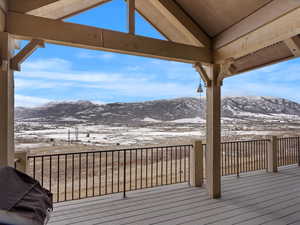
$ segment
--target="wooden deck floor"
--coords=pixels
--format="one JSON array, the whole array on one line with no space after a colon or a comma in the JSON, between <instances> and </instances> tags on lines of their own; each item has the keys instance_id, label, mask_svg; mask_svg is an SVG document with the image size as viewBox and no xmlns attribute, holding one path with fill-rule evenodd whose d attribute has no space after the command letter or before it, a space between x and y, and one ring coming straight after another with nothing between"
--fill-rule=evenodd
<instances>
[{"instance_id":1,"label":"wooden deck floor","mask_svg":"<svg viewBox=\"0 0 300 225\"><path fill-rule=\"evenodd\" d=\"M49 225L64 224L78 224L82 225L89 224L101 224L118 225L129 224L144 225L148 224L197 225L207 224L220 225L234 224L245 225L254 225L258 224L275 225L300 224L300 168L295 166L280 169L278 174L262 172L242 175L238 180L236 177L226 177L222 179L223 197L219 200L212 200L208 199L205 188L192 188L185 184L174 185L132 192L128 194L128 198L123 200L120 194L109 196L93 198L56 204L55 209Z\"/></svg>"}]
</instances>

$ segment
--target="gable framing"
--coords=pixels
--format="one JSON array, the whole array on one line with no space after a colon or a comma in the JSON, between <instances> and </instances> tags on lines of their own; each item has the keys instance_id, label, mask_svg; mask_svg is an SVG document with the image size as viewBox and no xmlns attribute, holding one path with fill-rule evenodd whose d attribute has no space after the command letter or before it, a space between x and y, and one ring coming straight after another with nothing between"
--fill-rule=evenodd
<instances>
[{"instance_id":1,"label":"gable framing","mask_svg":"<svg viewBox=\"0 0 300 225\"><path fill-rule=\"evenodd\" d=\"M201 47L207 47L209 48L211 44L211 40L202 30L181 8L175 1L163 0L154 0L148 1L140 0L136 0L136 6L139 13L143 16L159 31L170 40L175 42L198 46Z\"/></svg>"},{"instance_id":2,"label":"gable framing","mask_svg":"<svg viewBox=\"0 0 300 225\"><path fill-rule=\"evenodd\" d=\"M12 13L8 13L8 18L7 29L15 38L26 39L40 39L50 43L90 49L100 50L137 55L164 59L191 63L198 62L211 63L212 58L210 49L206 48L192 46L151 38L145 37L114 31L88 26L39 17L24 14Z\"/></svg>"}]
</instances>

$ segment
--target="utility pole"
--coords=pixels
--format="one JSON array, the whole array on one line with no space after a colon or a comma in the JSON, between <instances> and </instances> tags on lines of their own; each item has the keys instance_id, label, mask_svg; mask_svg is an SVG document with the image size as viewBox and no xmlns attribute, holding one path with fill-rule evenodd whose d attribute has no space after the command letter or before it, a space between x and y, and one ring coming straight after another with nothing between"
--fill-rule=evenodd
<instances>
[{"instance_id":1,"label":"utility pole","mask_svg":"<svg viewBox=\"0 0 300 225\"><path fill-rule=\"evenodd\" d=\"M78 139L79 133L78 127L76 127L75 130L75 139L77 143L79 139L79 137Z\"/></svg>"},{"instance_id":2,"label":"utility pole","mask_svg":"<svg viewBox=\"0 0 300 225\"><path fill-rule=\"evenodd\" d=\"M70 132L71 134L70 129L68 129L68 141L69 145L71 143L70 136Z\"/></svg>"}]
</instances>

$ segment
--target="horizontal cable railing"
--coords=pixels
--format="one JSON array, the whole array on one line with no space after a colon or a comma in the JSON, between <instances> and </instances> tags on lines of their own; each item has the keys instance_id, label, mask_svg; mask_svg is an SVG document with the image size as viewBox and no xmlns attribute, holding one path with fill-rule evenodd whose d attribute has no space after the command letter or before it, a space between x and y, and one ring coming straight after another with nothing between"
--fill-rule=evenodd
<instances>
[{"instance_id":1,"label":"horizontal cable railing","mask_svg":"<svg viewBox=\"0 0 300 225\"><path fill-rule=\"evenodd\" d=\"M31 176L40 181L41 185L53 192L54 202L58 202L85 198L123 192L124 198L127 191L178 183L190 182L190 152L194 145L179 145L177 146L153 147L104 151L88 152L81 152L61 154L45 155L29 156L29 172Z\"/></svg>"},{"instance_id":2,"label":"horizontal cable railing","mask_svg":"<svg viewBox=\"0 0 300 225\"><path fill-rule=\"evenodd\" d=\"M294 164L296 164L300 162L300 156L299 152L300 144L300 137L289 137L285 138L279 138L278 141L278 166L284 166Z\"/></svg>"}]
</instances>

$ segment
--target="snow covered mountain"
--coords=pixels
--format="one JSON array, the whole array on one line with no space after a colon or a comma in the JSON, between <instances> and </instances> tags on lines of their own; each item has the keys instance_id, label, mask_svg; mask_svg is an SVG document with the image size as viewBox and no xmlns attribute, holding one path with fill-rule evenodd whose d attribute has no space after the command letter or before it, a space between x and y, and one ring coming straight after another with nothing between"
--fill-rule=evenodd
<instances>
[{"instance_id":1,"label":"snow covered mountain","mask_svg":"<svg viewBox=\"0 0 300 225\"><path fill-rule=\"evenodd\" d=\"M125 123L142 121L146 122L169 121L174 121L179 120L183 121L187 118L195 118L199 117L204 118L206 109L205 99L189 98L176 98L178 99L152 101L132 103L115 103L100 105L88 101L66 102L55 102L49 103L41 107L31 108L17 107L15 112L17 121L41 121L57 123L62 122L84 123L88 122L108 124L115 123ZM241 119L250 118L260 118L282 116L291 117L296 116L300 116L300 104L286 99L269 97L224 97L222 100L222 116L229 118L237 118Z\"/></svg>"}]
</instances>

